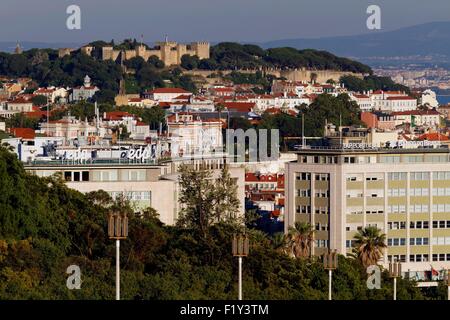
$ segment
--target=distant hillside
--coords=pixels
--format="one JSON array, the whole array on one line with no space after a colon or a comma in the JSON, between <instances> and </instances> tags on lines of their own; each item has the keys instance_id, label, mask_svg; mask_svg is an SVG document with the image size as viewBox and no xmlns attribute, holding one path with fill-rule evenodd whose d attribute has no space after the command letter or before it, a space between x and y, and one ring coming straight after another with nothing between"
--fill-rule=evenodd
<instances>
[{"instance_id":1,"label":"distant hillside","mask_svg":"<svg viewBox=\"0 0 450 320\"><path fill-rule=\"evenodd\" d=\"M21 46L23 50L38 49L47 49L70 48L78 48L83 44L77 43L71 43L55 42L49 43L51 42L30 42L26 41L24 42L20 42L20 46ZM0 52L5 52L12 53L16 47L17 43L18 42L7 41L3 42L0 42Z\"/></svg>"},{"instance_id":2,"label":"distant hillside","mask_svg":"<svg viewBox=\"0 0 450 320\"><path fill-rule=\"evenodd\" d=\"M350 57L397 56L428 55L441 55L450 56L450 22L434 22L415 26L408 27L393 31L386 32L378 31L362 35L334 37L311 39L290 39L267 42L260 45L265 48L282 47L293 47L299 49L313 48L316 49L326 50L338 55Z\"/></svg>"}]
</instances>

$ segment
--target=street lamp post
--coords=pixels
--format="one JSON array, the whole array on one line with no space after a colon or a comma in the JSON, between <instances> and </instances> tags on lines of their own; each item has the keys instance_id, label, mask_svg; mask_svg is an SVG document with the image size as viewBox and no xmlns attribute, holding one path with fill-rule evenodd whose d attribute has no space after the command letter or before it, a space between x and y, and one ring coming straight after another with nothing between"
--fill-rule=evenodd
<instances>
[{"instance_id":1,"label":"street lamp post","mask_svg":"<svg viewBox=\"0 0 450 320\"><path fill-rule=\"evenodd\" d=\"M328 252L323 255L323 262L325 270L328 270L329 280L328 300L332 300L332 271L336 269L338 266L338 255L336 250L334 251L329 250Z\"/></svg>"},{"instance_id":2,"label":"street lamp post","mask_svg":"<svg viewBox=\"0 0 450 320\"><path fill-rule=\"evenodd\" d=\"M249 241L248 237L245 233L244 235L234 235L232 242L232 253L234 257L238 257L239 274L238 285L239 287L238 300L242 300L242 258L248 256L249 252Z\"/></svg>"},{"instance_id":3,"label":"street lamp post","mask_svg":"<svg viewBox=\"0 0 450 320\"><path fill-rule=\"evenodd\" d=\"M120 300L120 239L126 239L128 235L128 219L126 215L118 212L113 212L109 214L108 221L108 235L110 239L116 239L116 300Z\"/></svg>"},{"instance_id":4,"label":"street lamp post","mask_svg":"<svg viewBox=\"0 0 450 320\"><path fill-rule=\"evenodd\" d=\"M399 262L393 262L389 263L389 274L392 279L393 277L393 287L394 285L393 292L393 300L397 300L397 278L401 276L401 263Z\"/></svg>"}]
</instances>

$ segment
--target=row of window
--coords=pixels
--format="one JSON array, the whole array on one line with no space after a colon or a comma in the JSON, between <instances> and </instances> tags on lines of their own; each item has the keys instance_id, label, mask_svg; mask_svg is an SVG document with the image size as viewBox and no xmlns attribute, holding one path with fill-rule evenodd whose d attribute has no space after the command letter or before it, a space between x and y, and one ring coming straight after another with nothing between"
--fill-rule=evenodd
<instances>
[{"instance_id":1,"label":"row of window","mask_svg":"<svg viewBox=\"0 0 450 320\"><path fill-rule=\"evenodd\" d=\"M431 244L434 245L450 245L450 237L435 237L431 238Z\"/></svg>"},{"instance_id":2,"label":"row of window","mask_svg":"<svg viewBox=\"0 0 450 320\"><path fill-rule=\"evenodd\" d=\"M320 231L328 231L329 229L328 224L317 223L315 227L315 230Z\"/></svg>"},{"instance_id":3,"label":"row of window","mask_svg":"<svg viewBox=\"0 0 450 320\"><path fill-rule=\"evenodd\" d=\"M360 182L362 181L362 177L352 176L348 176L346 180L348 181L355 182L357 181ZM366 177L365 181L380 181L384 179L381 177L371 176L373 177Z\"/></svg>"},{"instance_id":4,"label":"row of window","mask_svg":"<svg viewBox=\"0 0 450 320\"><path fill-rule=\"evenodd\" d=\"M406 181L407 177L407 172L388 172L388 180L395 181ZM419 180L420 181L429 180L430 176L430 172L410 172L410 179L415 181ZM432 174L433 180L450 180L450 172L433 172ZM297 180L311 180L311 173L301 173L297 175ZM329 180L329 174L316 174L316 180L320 180L327 181ZM380 177L373 176L369 177L366 177L366 181L371 181L384 180ZM348 176L346 181L361 181L361 178L354 176ZM350 161L345 163L351 163Z\"/></svg>"},{"instance_id":5,"label":"row of window","mask_svg":"<svg viewBox=\"0 0 450 320\"><path fill-rule=\"evenodd\" d=\"M330 196L330 191L328 190L317 190L315 193L315 197L320 198L329 198Z\"/></svg>"},{"instance_id":6,"label":"row of window","mask_svg":"<svg viewBox=\"0 0 450 320\"><path fill-rule=\"evenodd\" d=\"M388 215L389 214L406 214L406 205L386 205ZM410 213L429 213L429 206L426 204L418 204L416 205L412 205L408 208ZM450 204L436 204L432 206L432 213L439 213L450 212ZM348 208L347 214L364 214L362 208ZM384 210L381 208L376 209L370 209L365 211L366 214L384 214Z\"/></svg>"},{"instance_id":7,"label":"row of window","mask_svg":"<svg viewBox=\"0 0 450 320\"><path fill-rule=\"evenodd\" d=\"M311 206L309 205L298 205L296 208L296 213L307 214L311 214ZM329 212L329 207L315 207L315 213L318 214L328 214Z\"/></svg>"},{"instance_id":8,"label":"row of window","mask_svg":"<svg viewBox=\"0 0 450 320\"><path fill-rule=\"evenodd\" d=\"M433 188L432 193L433 196L450 196L450 188Z\"/></svg>"},{"instance_id":9,"label":"row of window","mask_svg":"<svg viewBox=\"0 0 450 320\"><path fill-rule=\"evenodd\" d=\"M149 191L142 191L118 192L112 191L114 192L109 192L109 193L113 199L116 199L124 197L128 200L133 201L142 201L151 200L151 192Z\"/></svg>"},{"instance_id":10,"label":"row of window","mask_svg":"<svg viewBox=\"0 0 450 320\"><path fill-rule=\"evenodd\" d=\"M119 181L119 175L118 170L96 170L92 172L93 177L93 181ZM146 181L146 170L123 170L120 180L125 181Z\"/></svg>"},{"instance_id":11,"label":"row of window","mask_svg":"<svg viewBox=\"0 0 450 320\"><path fill-rule=\"evenodd\" d=\"M409 245L413 246L416 245L428 245L429 243L429 238L423 237L418 237L416 238L410 238ZM405 246L406 244L406 238L388 238L387 241L387 245L390 246Z\"/></svg>"},{"instance_id":12,"label":"row of window","mask_svg":"<svg viewBox=\"0 0 450 320\"><path fill-rule=\"evenodd\" d=\"M306 181L310 181L311 179L311 173L302 172L297 174L296 177L297 180ZM314 179L317 181L329 181L329 176L331 175L324 173L326 174L314 174Z\"/></svg>"},{"instance_id":13,"label":"row of window","mask_svg":"<svg viewBox=\"0 0 450 320\"><path fill-rule=\"evenodd\" d=\"M387 190L387 197L401 197L406 196L406 188L394 188ZM429 196L429 188L412 188L408 190L410 196ZM432 193L433 196L450 196L450 188L433 188ZM356 191L352 190L352 192L347 192L347 198L359 198L363 197L363 193L360 191ZM377 194L370 190L368 190L367 195L369 197L383 197L383 193L381 189Z\"/></svg>"},{"instance_id":14,"label":"row of window","mask_svg":"<svg viewBox=\"0 0 450 320\"><path fill-rule=\"evenodd\" d=\"M329 247L329 240L315 240L314 242L316 247L326 247L324 248Z\"/></svg>"},{"instance_id":15,"label":"row of window","mask_svg":"<svg viewBox=\"0 0 450 320\"><path fill-rule=\"evenodd\" d=\"M409 228L412 229L429 229L429 221L410 221L410 225ZM432 228L435 229L445 229L450 228L450 220L442 220L438 221L433 221L432 224ZM406 229L406 222L404 221L401 221L397 222L388 222L388 228L389 230L393 230Z\"/></svg>"},{"instance_id":16,"label":"row of window","mask_svg":"<svg viewBox=\"0 0 450 320\"><path fill-rule=\"evenodd\" d=\"M428 262L429 260L429 255L427 254L417 254L413 255L409 255L409 262ZM432 254L432 261L450 261L450 254ZM406 262L406 255L388 255L388 261L391 262Z\"/></svg>"}]
</instances>

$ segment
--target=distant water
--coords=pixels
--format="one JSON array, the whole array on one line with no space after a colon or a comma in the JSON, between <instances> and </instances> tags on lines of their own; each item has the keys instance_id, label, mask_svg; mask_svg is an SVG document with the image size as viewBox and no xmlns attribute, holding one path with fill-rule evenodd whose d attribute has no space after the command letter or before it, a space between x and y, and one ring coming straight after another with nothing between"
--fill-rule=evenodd
<instances>
[{"instance_id":1,"label":"distant water","mask_svg":"<svg viewBox=\"0 0 450 320\"><path fill-rule=\"evenodd\" d=\"M450 95L437 95L437 99L440 105L446 105L446 104L450 103Z\"/></svg>"}]
</instances>

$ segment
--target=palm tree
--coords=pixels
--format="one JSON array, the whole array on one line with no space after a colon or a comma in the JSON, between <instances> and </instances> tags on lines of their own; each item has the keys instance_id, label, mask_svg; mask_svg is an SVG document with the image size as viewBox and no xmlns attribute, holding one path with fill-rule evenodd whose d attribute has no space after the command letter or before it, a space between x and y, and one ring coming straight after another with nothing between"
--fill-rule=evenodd
<instances>
[{"instance_id":1,"label":"palm tree","mask_svg":"<svg viewBox=\"0 0 450 320\"><path fill-rule=\"evenodd\" d=\"M305 258L310 256L311 249L311 245L314 239L314 231L312 227L309 223L305 222L296 222L294 226L289 229L288 238L288 242L290 251L293 256L297 258Z\"/></svg>"},{"instance_id":2,"label":"palm tree","mask_svg":"<svg viewBox=\"0 0 450 320\"><path fill-rule=\"evenodd\" d=\"M274 234L271 240L272 245L275 251L279 252L280 253L287 254L288 252L288 245L286 236L281 232Z\"/></svg>"},{"instance_id":3,"label":"palm tree","mask_svg":"<svg viewBox=\"0 0 450 320\"><path fill-rule=\"evenodd\" d=\"M360 260L363 266L366 267L377 264L379 260L383 255L383 248L387 247L386 242L386 235L381 233L381 230L373 226L369 226L358 231L354 238L355 238L355 244L354 253L356 258Z\"/></svg>"}]
</instances>

